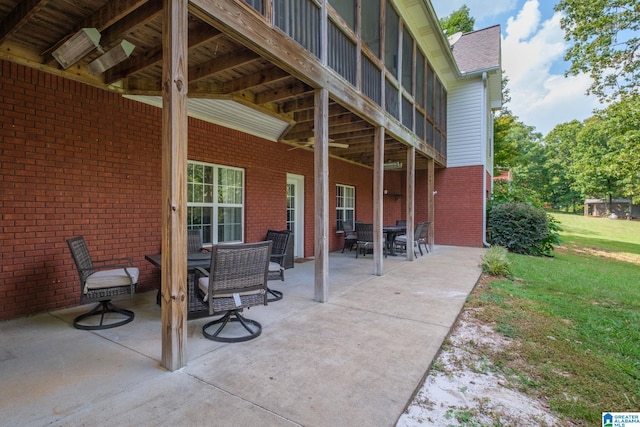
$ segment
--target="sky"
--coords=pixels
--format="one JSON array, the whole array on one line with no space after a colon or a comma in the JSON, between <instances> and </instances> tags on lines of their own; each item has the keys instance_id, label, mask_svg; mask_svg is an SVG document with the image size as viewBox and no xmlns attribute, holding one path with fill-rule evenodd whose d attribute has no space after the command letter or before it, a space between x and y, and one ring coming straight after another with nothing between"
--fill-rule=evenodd
<instances>
[{"instance_id":1,"label":"sky","mask_svg":"<svg viewBox=\"0 0 640 427\"><path fill-rule=\"evenodd\" d=\"M585 96L591 81L587 75L564 77L565 71L569 68L569 64L563 60L569 45L564 39L564 32L560 26L561 13L553 11L557 1L551 0L431 0L438 17L446 17L466 3L470 10L470 14L475 20L475 30L500 24L502 37L502 66L505 76L509 78L508 87L510 91L511 101L507 106L518 119L526 125L535 127L536 131L545 135L557 125L576 119L581 121L591 116L595 108L602 108L595 96Z\"/></svg>"}]
</instances>

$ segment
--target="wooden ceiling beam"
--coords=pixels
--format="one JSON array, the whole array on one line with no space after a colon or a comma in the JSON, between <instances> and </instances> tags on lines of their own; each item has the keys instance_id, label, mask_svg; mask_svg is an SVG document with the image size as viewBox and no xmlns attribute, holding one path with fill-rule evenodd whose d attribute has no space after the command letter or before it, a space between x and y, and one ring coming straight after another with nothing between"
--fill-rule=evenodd
<instances>
[{"instance_id":1,"label":"wooden ceiling beam","mask_svg":"<svg viewBox=\"0 0 640 427\"><path fill-rule=\"evenodd\" d=\"M101 32L125 17L133 11L146 4L148 0L114 0L108 2L100 9L85 19L75 27L74 31L69 36L73 35L82 28L95 28ZM43 52L44 63L48 65L52 64L56 61L50 54L68 38L64 38L58 41ZM159 1L153 0L152 3Z\"/></svg>"},{"instance_id":2,"label":"wooden ceiling beam","mask_svg":"<svg viewBox=\"0 0 640 427\"><path fill-rule=\"evenodd\" d=\"M294 112L294 118L298 123L302 123L314 120L314 110L302 110ZM344 114L348 114L352 115L353 114L340 105L336 103L334 103L329 106L329 118L339 116Z\"/></svg>"},{"instance_id":3,"label":"wooden ceiling beam","mask_svg":"<svg viewBox=\"0 0 640 427\"><path fill-rule=\"evenodd\" d=\"M313 115L315 114L313 110L314 106L314 101L313 97L307 97L307 98L291 100L289 101L285 101L280 107L280 112L285 114L292 113L305 110L311 110Z\"/></svg>"},{"instance_id":4,"label":"wooden ceiling beam","mask_svg":"<svg viewBox=\"0 0 640 427\"><path fill-rule=\"evenodd\" d=\"M27 0L25 1L20 1L10 13L0 23L0 44L2 43L13 34L18 32L22 27L31 17L36 15L38 11L45 7L49 1L47 0Z\"/></svg>"},{"instance_id":5,"label":"wooden ceiling beam","mask_svg":"<svg viewBox=\"0 0 640 427\"><path fill-rule=\"evenodd\" d=\"M333 128L334 126L343 125L355 124L361 122L363 121L351 113L346 112L342 109L337 115L338 110L334 108L334 115L329 114L329 127ZM314 121L303 121L301 122L297 121L295 128L296 131L312 130L314 126ZM295 118L299 117L296 114Z\"/></svg>"},{"instance_id":6,"label":"wooden ceiling beam","mask_svg":"<svg viewBox=\"0 0 640 427\"><path fill-rule=\"evenodd\" d=\"M131 29L149 22L156 18L162 11L162 0L150 0L149 2L136 9L134 14L131 9L127 14L123 16L115 22L107 27L101 32L102 36L100 42L103 47L108 46L115 41L117 41L123 37L123 35L132 30ZM110 1L107 6L111 3Z\"/></svg>"},{"instance_id":7,"label":"wooden ceiling beam","mask_svg":"<svg viewBox=\"0 0 640 427\"><path fill-rule=\"evenodd\" d=\"M295 83L273 90L269 90L256 95L256 103L259 104L267 104L266 103L282 101L292 97L299 96L304 94L313 95L313 88L297 80ZM314 97L306 97L310 99Z\"/></svg>"},{"instance_id":8,"label":"wooden ceiling beam","mask_svg":"<svg viewBox=\"0 0 640 427\"><path fill-rule=\"evenodd\" d=\"M214 74L252 62L260 58L257 54L249 50L243 50L241 51L218 57L197 65L189 67L188 75L190 83L209 77Z\"/></svg>"},{"instance_id":9,"label":"wooden ceiling beam","mask_svg":"<svg viewBox=\"0 0 640 427\"><path fill-rule=\"evenodd\" d=\"M157 3L157 0L147 1L149 0L114 0L106 2L104 6L86 19L77 27L77 31L81 28L96 28L101 32L114 24L142 6L145 6L149 3ZM162 3L160 0L160 11L162 8Z\"/></svg>"},{"instance_id":10,"label":"wooden ceiling beam","mask_svg":"<svg viewBox=\"0 0 640 427\"><path fill-rule=\"evenodd\" d=\"M162 60L162 50L159 46L157 49L147 52L142 55L135 56L111 69L106 71L104 78L106 83L111 83L126 78L128 75L142 71L150 67L160 64ZM202 24L195 30L189 31L189 49L194 48L223 35L220 31L206 24Z\"/></svg>"},{"instance_id":11,"label":"wooden ceiling beam","mask_svg":"<svg viewBox=\"0 0 640 427\"><path fill-rule=\"evenodd\" d=\"M251 89L258 86L276 83L284 79L288 79L291 75L277 67L273 66L259 71L259 72L226 82L222 86L222 92L226 94L231 94Z\"/></svg>"},{"instance_id":12,"label":"wooden ceiling beam","mask_svg":"<svg viewBox=\"0 0 640 427\"><path fill-rule=\"evenodd\" d=\"M367 122L362 121L356 123L334 126L331 122L329 125L329 137L336 142L343 142L351 138L368 138L371 142L374 130ZM285 139L290 140L305 140L314 135L314 129L305 127L301 129L293 127L289 133L288 132Z\"/></svg>"}]
</instances>

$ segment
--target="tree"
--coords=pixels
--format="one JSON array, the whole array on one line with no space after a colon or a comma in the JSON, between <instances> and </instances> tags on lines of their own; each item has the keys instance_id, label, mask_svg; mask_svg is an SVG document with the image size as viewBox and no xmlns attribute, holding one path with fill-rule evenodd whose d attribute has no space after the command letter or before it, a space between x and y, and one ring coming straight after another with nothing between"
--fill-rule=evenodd
<instances>
[{"instance_id":1,"label":"tree","mask_svg":"<svg viewBox=\"0 0 640 427\"><path fill-rule=\"evenodd\" d=\"M510 90L508 87L508 78L503 74L501 85L502 101L501 109L498 114L493 123L494 129L494 168L493 172L494 176L499 176L502 170L511 168L515 163L515 159L519 154L514 141L508 138L509 132L511 128L517 120L517 117L513 115L507 105L511 101Z\"/></svg>"},{"instance_id":2,"label":"tree","mask_svg":"<svg viewBox=\"0 0 640 427\"><path fill-rule=\"evenodd\" d=\"M529 190L530 193L540 200L544 201L548 199L548 172L545 167L546 159L546 154L541 133L535 131L535 127L526 125L520 121L516 121L508 133L507 140L512 141L515 145L518 155L515 159L512 168L512 178L515 184Z\"/></svg>"},{"instance_id":3,"label":"tree","mask_svg":"<svg viewBox=\"0 0 640 427\"><path fill-rule=\"evenodd\" d=\"M572 154L575 149L577 142L577 136L584 125L576 119L567 123L559 124L545 136L546 163L545 166L548 171L549 181L549 188L548 201L552 207L559 209L572 207L574 212L583 199L582 194L575 189L575 181L570 169L574 161Z\"/></svg>"},{"instance_id":4,"label":"tree","mask_svg":"<svg viewBox=\"0 0 640 427\"><path fill-rule=\"evenodd\" d=\"M515 141L508 136L511 128L516 122L516 117L510 114L502 114L494 119L494 176L500 175L500 170L509 169L515 165L516 159L520 154Z\"/></svg>"},{"instance_id":5,"label":"tree","mask_svg":"<svg viewBox=\"0 0 640 427\"><path fill-rule=\"evenodd\" d=\"M589 74L593 81L589 91L597 95L603 100L617 99L621 95L639 93L640 71L640 39L638 31L640 27L640 8L637 0L560 0L555 9L564 13L561 24L565 32L565 39L573 43L564 58L572 63L566 75Z\"/></svg>"},{"instance_id":6,"label":"tree","mask_svg":"<svg viewBox=\"0 0 640 427\"><path fill-rule=\"evenodd\" d=\"M614 195L620 194L620 188L615 169L610 162L610 155L612 148L610 144L611 134L609 126L603 117L594 116L586 120L583 129L577 134L576 145L572 153L574 161L570 169L575 179L574 189L578 190L585 196L601 198L608 198L610 203Z\"/></svg>"},{"instance_id":7,"label":"tree","mask_svg":"<svg viewBox=\"0 0 640 427\"><path fill-rule=\"evenodd\" d=\"M450 15L439 20L441 27L446 35L450 36L458 32L467 33L473 31L476 19L470 16L470 10L468 6L464 5L461 8L451 13Z\"/></svg>"},{"instance_id":8,"label":"tree","mask_svg":"<svg viewBox=\"0 0 640 427\"><path fill-rule=\"evenodd\" d=\"M621 101L611 105L597 114L607 128L609 152L605 154L603 161L612 176L617 182L621 195L630 198L636 202L640 201L640 94L627 97L623 97Z\"/></svg>"}]
</instances>

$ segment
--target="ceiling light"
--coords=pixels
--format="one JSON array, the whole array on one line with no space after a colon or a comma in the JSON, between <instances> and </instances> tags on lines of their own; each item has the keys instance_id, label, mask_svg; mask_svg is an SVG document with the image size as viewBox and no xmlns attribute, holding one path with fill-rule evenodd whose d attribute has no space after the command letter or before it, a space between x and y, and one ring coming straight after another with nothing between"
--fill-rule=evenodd
<instances>
[{"instance_id":1,"label":"ceiling light","mask_svg":"<svg viewBox=\"0 0 640 427\"><path fill-rule=\"evenodd\" d=\"M51 54L60 64L65 69L76 63L93 50L99 47L99 43L101 36L100 32L95 28L83 28L71 37Z\"/></svg>"},{"instance_id":2,"label":"ceiling light","mask_svg":"<svg viewBox=\"0 0 640 427\"><path fill-rule=\"evenodd\" d=\"M122 40L121 43L87 65L92 75L96 75L100 74L127 59L131 54L136 46L126 40Z\"/></svg>"}]
</instances>

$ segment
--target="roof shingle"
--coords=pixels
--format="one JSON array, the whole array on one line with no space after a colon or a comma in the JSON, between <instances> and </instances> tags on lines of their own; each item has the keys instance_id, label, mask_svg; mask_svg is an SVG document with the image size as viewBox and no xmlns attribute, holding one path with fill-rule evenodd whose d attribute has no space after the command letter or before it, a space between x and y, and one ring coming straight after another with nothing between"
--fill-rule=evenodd
<instances>
[{"instance_id":1,"label":"roof shingle","mask_svg":"<svg viewBox=\"0 0 640 427\"><path fill-rule=\"evenodd\" d=\"M496 25L491 27L463 34L452 44L452 52L460 70L463 74L486 69L501 67L501 41L500 26Z\"/></svg>"}]
</instances>

